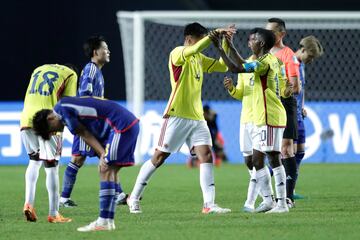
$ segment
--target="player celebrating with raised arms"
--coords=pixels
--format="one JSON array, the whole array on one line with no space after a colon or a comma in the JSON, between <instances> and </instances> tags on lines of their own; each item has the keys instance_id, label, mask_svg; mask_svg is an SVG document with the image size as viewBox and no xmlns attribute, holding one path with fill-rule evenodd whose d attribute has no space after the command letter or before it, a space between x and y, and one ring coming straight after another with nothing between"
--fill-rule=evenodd
<instances>
[{"instance_id":1,"label":"player celebrating with raised arms","mask_svg":"<svg viewBox=\"0 0 360 240\"><path fill-rule=\"evenodd\" d=\"M83 232L109 230L115 230L114 220L116 201L115 196L118 170L122 167L131 166L134 164L134 152L139 131L139 121L133 114L123 107L112 101L96 98L87 97L79 98L63 98L54 108L54 110L47 109L37 112L33 121L34 129L36 133L46 139L50 137L52 133L63 130L65 125L73 135L77 134L90 146L94 149L99 158L100 188L99 194L100 210L98 219L88 225L78 228L78 231Z\"/></svg>"},{"instance_id":2,"label":"player celebrating with raised arms","mask_svg":"<svg viewBox=\"0 0 360 240\"><path fill-rule=\"evenodd\" d=\"M252 97L253 121L255 127L253 137L253 149L252 162L256 170L255 177L256 181L263 195L264 201L256 210L258 212L268 211L270 213L277 213L288 212L288 208L286 202L285 171L282 165L280 157L280 150L282 137L286 121L286 112L280 100L280 96L290 96L292 87L286 88L285 76L281 68L281 63L276 57L269 53L269 51L275 42L274 34L270 31L260 28L251 29L248 44L257 60L247 63L230 43L230 52L233 52L237 56L234 61L227 56L221 45L221 35L216 33L210 35L221 56L231 71L237 73L246 72L254 74L254 83ZM269 171L264 162L267 155L274 172L276 196L278 200L276 207L273 208L273 201L271 195L271 179ZM257 191L253 191L251 198L256 198ZM225 38L229 41L232 39L227 37Z\"/></svg>"},{"instance_id":3,"label":"player celebrating with raised arms","mask_svg":"<svg viewBox=\"0 0 360 240\"><path fill-rule=\"evenodd\" d=\"M158 145L152 158L144 163L141 168L132 191L128 200L129 209L131 213L141 213L139 200L143 193L145 187L153 174L165 161L171 153L179 151L182 145L186 143L192 153L195 153L200 162L200 184L203 195L203 213L226 213L231 211L230 209L222 208L215 204L215 189L213 169L213 160L211 150L212 141L209 129L203 115L203 108L201 98L201 91L203 80L203 73L220 72L227 72L227 67L222 61L207 57L201 52L210 46L211 42L207 29L198 23L194 22L185 26L184 31L184 46L179 46L172 50L169 57L168 65L170 73L170 79L172 90L167 106L164 112L164 119L159 139ZM234 28L230 27L225 29L218 29L213 31L231 34L235 32Z\"/></svg>"}]
</instances>

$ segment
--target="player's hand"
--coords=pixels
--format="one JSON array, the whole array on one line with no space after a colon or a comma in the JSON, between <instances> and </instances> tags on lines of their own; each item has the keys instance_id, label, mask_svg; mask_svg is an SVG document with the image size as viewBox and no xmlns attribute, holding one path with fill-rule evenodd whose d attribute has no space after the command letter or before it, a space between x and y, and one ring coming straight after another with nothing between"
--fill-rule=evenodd
<instances>
[{"instance_id":1,"label":"player's hand","mask_svg":"<svg viewBox=\"0 0 360 240\"><path fill-rule=\"evenodd\" d=\"M305 118L307 117L307 112L305 108L302 108L302 117Z\"/></svg>"},{"instance_id":2,"label":"player's hand","mask_svg":"<svg viewBox=\"0 0 360 240\"><path fill-rule=\"evenodd\" d=\"M234 35L236 32L235 24L232 24L230 25L226 28L216 28L218 29L214 30L222 35L226 35L230 37Z\"/></svg>"},{"instance_id":3,"label":"player's hand","mask_svg":"<svg viewBox=\"0 0 360 240\"><path fill-rule=\"evenodd\" d=\"M222 45L221 42L222 44L222 37L220 33L215 30L212 30L211 32L210 30L209 37L213 43L216 48L221 49Z\"/></svg>"},{"instance_id":4,"label":"player's hand","mask_svg":"<svg viewBox=\"0 0 360 240\"><path fill-rule=\"evenodd\" d=\"M233 83L232 78L226 76L224 79L223 83L225 88L229 91L232 91L234 87Z\"/></svg>"},{"instance_id":5,"label":"player's hand","mask_svg":"<svg viewBox=\"0 0 360 240\"><path fill-rule=\"evenodd\" d=\"M103 170L107 170L108 166L107 161L105 159L105 153L104 153L102 154L101 155L99 161L99 168L101 168Z\"/></svg>"}]
</instances>

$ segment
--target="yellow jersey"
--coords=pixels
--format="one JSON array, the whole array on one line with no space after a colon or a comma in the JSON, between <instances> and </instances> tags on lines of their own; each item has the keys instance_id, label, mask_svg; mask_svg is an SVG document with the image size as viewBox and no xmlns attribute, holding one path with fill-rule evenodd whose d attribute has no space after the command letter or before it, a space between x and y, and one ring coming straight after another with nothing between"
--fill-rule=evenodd
<instances>
[{"instance_id":1,"label":"yellow jersey","mask_svg":"<svg viewBox=\"0 0 360 240\"><path fill-rule=\"evenodd\" d=\"M232 91L228 91L231 96L236 99L242 101L242 105L240 123L244 124L247 123L252 123L253 121L252 106L252 97L254 82L254 73L239 73L236 87L233 88ZM245 61L249 62L254 60L254 58L250 57Z\"/></svg>"},{"instance_id":2,"label":"yellow jersey","mask_svg":"<svg viewBox=\"0 0 360 240\"><path fill-rule=\"evenodd\" d=\"M171 51L169 58L168 66L170 74L170 79L172 90L167 106L164 112L164 117L173 116L195 120L204 120L201 96L201 92L203 80L203 73L220 72L226 72L228 69L222 59L215 59L208 57L200 52L207 48L211 43L210 37L206 36L195 44L191 46L181 46L177 47Z\"/></svg>"},{"instance_id":3,"label":"yellow jersey","mask_svg":"<svg viewBox=\"0 0 360 240\"><path fill-rule=\"evenodd\" d=\"M21 116L20 124L21 128L32 128L32 120L36 112L43 109L52 109L61 97L66 96L76 96L77 86L77 75L73 70L64 65L52 64L45 64L35 69L32 74L26 93L24 103L24 107Z\"/></svg>"},{"instance_id":4,"label":"yellow jersey","mask_svg":"<svg viewBox=\"0 0 360 240\"><path fill-rule=\"evenodd\" d=\"M258 126L266 125L274 127L286 127L286 113L279 96L284 96L284 94L286 83L286 77L282 62L273 55L269 53L267 53L255 61L243 64L244 68L247 72L254 72L254 81L252 101L253 119L254 124Z\"/></svg>"}]
</instances>

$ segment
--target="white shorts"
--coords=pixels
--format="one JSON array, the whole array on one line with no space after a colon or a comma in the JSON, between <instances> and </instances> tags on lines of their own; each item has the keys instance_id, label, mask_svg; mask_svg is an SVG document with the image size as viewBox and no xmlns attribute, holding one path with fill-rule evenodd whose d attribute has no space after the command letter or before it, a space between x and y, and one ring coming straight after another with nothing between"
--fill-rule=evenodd
<instances>
[{"instance_id":1,"label":"white shorts","mask_svg":"<svg viewBox=\"0 0 360 240\"><path fill-rule=\"evenodd\" d=\"M212 141L209 129L205 120L194 120L170 116L169 118L165 118L163 121L157 149L163 152L171 153L178 152L181 148L185 142L191 151L193 147L203 145L207 145L212 146Z\"/></svg>"},{"instance_id":2,"label":"white shorts","mask_svg":"<svg viewBox=\"0 0 360 240\"><path fill-rule=\"evenodd\" d=\"M240 132L239 136L240 150L243 154L244 157L251 156L253 153L253 141L254 127L253 123L242 123L244 124L240 124Z\"/></svg>"},{"instance_id":3,"label":"white shorts","mask_svg":"<svg viewBox=\"0 0 360 240\"><path fill-rule=\"evenodd\" d=\"M61 156L62 146L62 134L59 133L51 137L50 140L45 140L39 136L38 137L32 129L23 129L25 130L21 130L21 135L22 141L29 156L34 156L39 153L39 159L42 160L46 160L50 161L54 160L58 161L59 160Z\"/></svg>"},{"instance_id":4,"label":"white shorts","mask_svg":"<svg viewBox=\"0 0 360 240\"><path fill-rule=\"evenodd\" d=\"M254 130L253 141L253 148L261 152L273 152L271 151L281 152L281 148L284 129L285 128L276 128L269 126L266 125L262 126L255 126Z\"/></svg>"}]
</instances>

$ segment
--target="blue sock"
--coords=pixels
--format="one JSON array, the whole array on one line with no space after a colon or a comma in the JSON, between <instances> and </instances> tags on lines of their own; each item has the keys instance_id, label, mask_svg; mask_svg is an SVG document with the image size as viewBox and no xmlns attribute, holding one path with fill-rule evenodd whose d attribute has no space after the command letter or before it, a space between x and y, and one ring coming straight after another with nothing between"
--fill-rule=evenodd
<instances>
[{"instance_id":1,"label":"blue sock","mask_svg":"<svg viewBox=\"0 0 360 240\"><path fill-rule=\"evenodd\" d=\"M67 167L64 174L63 183L63 187L61 197L66 198L70 198L76 178L78 171L80 167L74 163L70 162Z\"/></svg>"},{"instance_id":2,"label":"blue sock","mask_svg":"<svg viewBox=\"0 0 360 240\"><path fill-rule=\"evenodd\" d=\"M109 219L114 219L115 209L116 204L115 201L115 183L113 182L100 182L99 200L100 204L100 212L99 216L102 218Z\"/></svg>"},{"instance_id":3,"label":"blue sock","mask_svg":"<svg viewBox=\"0 0 360 240\"><path fill-rule=\"evenodd\" d=\"M296 168L297 166L296 171L297 169L296 174L296 180L297 180L299 173L299 169L301 162L304 157L305 153L304 151L299 151L295 154L296 162Z\"/></svg>"},{"instance_id":4,"label":"blue sock","mask_svg":"<svg viewBox=\"0 0 360 240\"><path fill-rule=\"evenodd\" d=\"M123 192L122 188L120 183L115 183L115 185L116 195L117 195Z\"/></svg>"}]
</instances>

